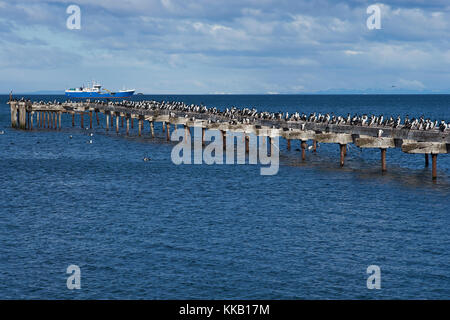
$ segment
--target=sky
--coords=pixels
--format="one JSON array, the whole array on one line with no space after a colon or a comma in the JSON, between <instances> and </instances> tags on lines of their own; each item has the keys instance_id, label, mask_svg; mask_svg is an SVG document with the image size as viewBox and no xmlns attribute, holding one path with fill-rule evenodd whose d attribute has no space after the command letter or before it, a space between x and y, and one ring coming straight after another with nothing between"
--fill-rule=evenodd
<instances>
[{"instance_id":1,"label":"sky","mask_svg":"<svg viewBox=\"0 0 450 320\"><path fill-rule=\"evenodd\" d=\"M0 93L45 91L60 91L96 80L109 89L133 88L147 94L297 94L320 93L450 93L450 0L402 0L379 2L362 1L250 0L135 0L101 1L90 0L50 1L26 0L0 1ZM66 11L69 5L77 5L80 9L80 29L67 29L67 21L70 16ZM380 9L381 29L369 29L367 7L376 4Z\"/></svg>"}]
</instances>

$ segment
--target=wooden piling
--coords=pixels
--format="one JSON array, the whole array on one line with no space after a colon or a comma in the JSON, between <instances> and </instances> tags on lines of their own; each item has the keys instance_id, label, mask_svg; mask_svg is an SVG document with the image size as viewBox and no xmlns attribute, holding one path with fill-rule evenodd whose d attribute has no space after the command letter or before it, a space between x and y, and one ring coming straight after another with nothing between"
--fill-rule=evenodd
<instances>
[{"instance_id":1,"label":"wooden piling","mask_svg":"<svg viewBox=\"0 0 450 320\"><path fill-rule=\"evenodd\" d=\"M81 128L84 128L84 112L80 112L82 113L79 115L81 115L81 119L80 124L81 124Z\"/></svg>"},{"instance_id":2,"label":"wooden piling","mask_svg":"<svg viewBox=\"0 0 450 320\"><path fill-rule=\"evenodd\" d=\"M106 131L109 131L109 129L110 115L108 111L106 114Z\"/></svg>"},{"instance_id":3,"label":"wooden piling","mask_svg":"<svg viewBox=\"0 0 450 320\"><path fill-rule=\"evenodd\" d=\"M116 115L116 119L115 117L116 121L116 133L119 133L119 115Z\"/></svg>"},{"instance_id":4,"label":"wooden piling","mask_svg":"<svg viewBox=\"0 0 450 320\"><path fill-rule=\"evenodd\" d=\"M60 130L61 128L62 112L58 112L58 116L59 126L58 126Z\"/></svg>"},{"instance_id":5,"label":"wooden piling","mask_svg":"<svg viewBox=\"0 0 450 320\"><path fill-rule=\"evenodd\" d=\"M92 116L93 118L92 110L90 110L89 113L90 122L89 123L89 128L92 129Z\"/></svg>"},{"instance_id":6,"label":"wooden piling","mask_svg":"<svg viewBox=\"0 0 450 320\"><path fill-rule=\"evenodd\" d=\"M302 157L302 161L305 161L306 159L306 151L307 143L305 141L301 140L300 141L301 147Z\"/></svg>"},{"instance_id":7,"label":"wooden piling","mask_svg":"<svg viewBox=\"0 0 450 320\"><path fill-rule=\"evenodd\" d=\"M432 179L435 180L437 179L437 154L433 154L431 155L432 159Z\"/></svg>"},{"instance_id":8,"label":"wooden piling","mask_svg":"<svg viewBox=\"0 0 450 320\"><path fill-rule=\"evenodd\" d=\"M98 127L100 125L100 121L99 117L98 110L95 110L96 115L97 125Z\"/></svg>"},{"instance_id":9,"label":"wooden piling","mask_svg":"<svg viewBox=\"0 0 450 320\"><path fill-rule=\"evenodd\" d=\"M166 130L167 128L166 133L166 140L169 141L170 141L170 124L168 123L166 123Z\"/></svg>"},{"instance_id":10,"label":"wooden piling","mask_svg":"<svg viewBox=\"0 0 450 320\"><path fill-rule=\"evenodd\" d=\"M58 113L56 112L54 112L54 129L57 130L58 126L57 122L58 120Z\"/></svg>"},{"instance_id":11,"label":"wooden piling","mask_svg":"<svg viewBox=\"0 0 450 320\"><path fill-rule=\"evenodd\" d=\"M143 121L144 120L140 119L138 121L138 135L140 138L141 134L141 133L143 125Z\"/></svg>"},{"instance_id":12,"label":"wooden piling","mask_svg":"<svg viewBox=\"0 0 450 320\"><path fill-rule=\"evenodd\" d=\"M316 152L317 148L317 141L315 140L313 140L313 152Z\"/></svg>"},{"instance_id":13,"label":"wooden piling","mask_svg":"<svg viewBox=\"0 0 450 320\"><path fill-rule=\"evenodd\" d=\"M429 167L429 158L428 154L425 154L425 167Z\"/></svg>"},{"instance_id":14,"label":"wooden piling","mask_svg":"<svg viewBox=\"0 0 450 320\"><path fill-rule=\"evenodd\" d=\"M12 128L16 128L17 126L17 102L15 101L10 101L9 104L10 104L11 120L11 126Z\"/></svg>"},{"instance_id":15,"label":"wooden piling","mask_svg":"<svg viewBox=\"0 0 450 320\"><path fill-rule=\"evenodd\" d=\"M271 156L272 154L272 139L269 135L268 140L268 152Z\"/></svg>"},{"instance_id":16,"label":"wooden piling","mask_svg":"<svg viewBox=\"0 0 450 320\"><path fill-rule=\"evenodd\" d=\"M162 125L162 132L165 132L165 123L163 120Z\"/></svg>"},{"instance_id":17,"label":"wooden piling","mask_svg":"<svg viewBox=\"0 0 450 320\"><path fill-rule=\"evenodd\" d=\"M149 121L150 123L150 127L151 137L154 138L154 123L153 121Z\"/></svg>"},{"instance_id":18,"label":"wooden piling","mask_svg":"<svg viewBox=\"0 0 450 320\"><path fill-rule=\"evenodd\" d=\"M291 140L289 139L287 139L287 150L290 151L291 149Z\"/></svg>"},{"instance_id":19,"label":"wooden piling","mask_svg":"<svg viewBox=\"0 0 450 320\"><path fill-rule=\"evenodd\" d=\"M26 106L25 102L19 102L19 128L22 129L26 129Z\"/></svg>"},{"instance_id":20,"label":"wooden piling","mask_svg":"<svg viewBox=\"0 0 450 320\"><path fill-rule=\"evenodd\" d=\"M246 153L249 153L249 143L250 137L246 135L245 136L245 147Z\"/></svg>"},{"instance_id":21,"label":"wooden piling","mask_svg":"<svg viewBox=\"0 0 450 320\"><path fill-rule=\"evenodd\" d=\"M130 120L128 116L126 119L126 134L128 137L129 133L130 125Z\"/></svg>"},{"instance_id":22,"label":"wooden piling","mask_svg":"<svg viewBox=\"0 0 450 320\"><path fill-rule=\"evenodd\" d=\"M223 150L226 150L226 135L225 131L222 130L221 133L222 133L223 145Z\"/></svg>"},{"instance_id":23,"label":"wooden piling","mask_svg":"<svg viewBox=\"0 0 450 320\"><path fill-rule=\"evenodd\" d=\"M124 116L123 115L119 115L121 118L121 126L123 129L124 125Z\"/></svg>"},{"instance_id":24,"label":"wooden piling","mask_svg":"<svg viewBox=\"0 0 450 320\"><path fill-rule=\"evenodd\" d=\"M75 114L76 113L72 112L72 127L76 126L75 125Z\"/></svg>"},{"instance_id":25,"label":"wooden piling","mask_svg":"<svg viewBox=\"0 0 450 320\"><path fill-rule=\"evenodd\" d=\"M388 150L384 148L380 148L381 152L381 168L382 172L386 172L386 150Z\"/></svg>"},{"instance_id":26,"label":"wooden piling","mask_svg":"<svg viewBox=\"0 0 450 320\"><path fill-rule=\"evenodd\" d=\"M205 138L204 140L205 136L206 128L202 128L202 139L201 137L202 141L202 146L205 146Z\"/></svg>"},{"instance_id":27,"label":"wooden piling","mask_svg":"<svg viewBox=\"0 0 450 320\"><path fill-rule=\"evenodd\" d=\"M131 118L131 127L133 130L134 126L134 118Z\"/></svg>"},{"instance_id":28,"label":"wooden piling","mask_svg":"<svg viewBox=\"0 0 450 320\"><path fill-rule=\"evenodd\" d=\"M343 167L344 165L345 154L346 144L340 144L340 166Z\"/></svg>"}]
</instances>

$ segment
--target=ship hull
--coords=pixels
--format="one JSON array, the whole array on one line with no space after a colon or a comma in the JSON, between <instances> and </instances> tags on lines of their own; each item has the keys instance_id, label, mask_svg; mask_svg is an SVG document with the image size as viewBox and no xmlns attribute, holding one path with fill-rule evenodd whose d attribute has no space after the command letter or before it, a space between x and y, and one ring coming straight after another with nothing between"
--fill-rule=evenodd
<instances>
[{"instance_id":1,"label":"ship hull","mask_svg":"<svg viewBox=\"0 0 450 320\"><path fill-rule=\"evenodd\" d=\"M105 93L101 92L92 92L74 91L66 90L65 93L67 97L76 98L108 98L106 99L115 98L127 98L132 97L135 91L134 90L130 90L115 92L109 92Z\"/></svg>"}]
</instances>

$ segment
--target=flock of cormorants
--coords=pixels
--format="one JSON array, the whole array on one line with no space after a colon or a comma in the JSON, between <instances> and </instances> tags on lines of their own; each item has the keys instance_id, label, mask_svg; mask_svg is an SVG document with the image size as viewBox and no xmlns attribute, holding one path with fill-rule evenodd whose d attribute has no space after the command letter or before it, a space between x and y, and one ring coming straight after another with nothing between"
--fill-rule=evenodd
<instances>
[{"instance_id":1,"label":"flock of cormorants","mask_svg":"<svg viewBox=\"0 0 450 320\"><path fill-rule=\"evenodd\" d=\"M344 125L350 125L374 127L387 127L403 129L422 130L439 130L443 132L450 129L450 123L444 121L432 120L423 116L419 118L411 118L407 115L402 122L400 115L394 118L392 116L388 117L364 114L360 115L356 114L352 116L350 113L345 117L327 113L323 114L314 112L308 115L304 113L300 113L296 112L292 114L285 112L259 112L254 108L245 108L241 109L233 107L220 110L215 107L209 108L203 105L187 104L176 101L171 102L163 101L133 101L129 100L117 101L105 101L97 100L93 103L106 105L148 110L162 110L188 112L203 113L207 113L222 116L229 118L231 123L240 123L249 124L254 119L267 120L296 121L331 124ZM55 101L51 102L46 102L40 101L39 104L55 104L60 105L64 103Z\"/></svg>"}]
</instances>

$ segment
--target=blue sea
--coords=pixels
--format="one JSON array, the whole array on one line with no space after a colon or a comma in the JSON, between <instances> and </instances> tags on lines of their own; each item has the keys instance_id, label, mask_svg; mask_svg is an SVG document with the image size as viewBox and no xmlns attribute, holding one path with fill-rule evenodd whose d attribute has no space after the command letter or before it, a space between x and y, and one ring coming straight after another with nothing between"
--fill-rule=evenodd
<instances>
[{"instance_id":1,"label":"blue sea","mask_svg":"<svg viewBox=\"0 0 450 320\"><path fill-rule=\"evenodd\" d=\"M0 169L1 185L0 216L0 299L450 299L450 155L438 155L438 180L434 183L431 178L431 168L424 167L424 156L404 154L398 148L387 151L387 173L380 173L380 151L349 146L344 168L339 166L339 146L321 143L316 153L308 152L306 162L301 162L299 141L293 141L291 151L286 151L286 141L280 140L280 167L277 175L261 176L259 165L174 165L170 159L174 142L166 142L160 123L155 126L156 137L152 139L146 122L142 137L137 136L137 121L130 137L122 127L118 136L113 129L106 133L104 116L100 114L100 127L94 119L94 129L81 128L78 116L73 129L70 115L63 116L62 130L40 129L28 132L10 128L10 113L6 96L0 96ZM299 112L332 112L339 115L368 113L417 117L423 115L434 119L450 121L450 95L185 95L159 96L137 96L133 99L174 100L219 107L255 107L259 110ZM81 272L81 289L69 290L66 285L68 265L79 265ZM369 290L366 286L368 265L378 265L381 271L381 289ZM33 100L65 100L64 96L26 96Z\"/></svg>"}]
</instances>

